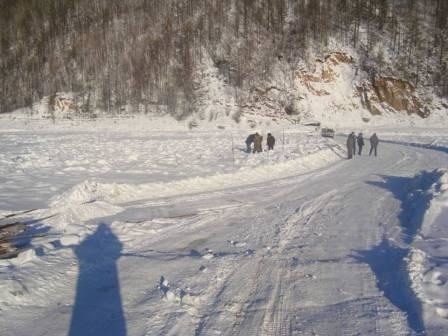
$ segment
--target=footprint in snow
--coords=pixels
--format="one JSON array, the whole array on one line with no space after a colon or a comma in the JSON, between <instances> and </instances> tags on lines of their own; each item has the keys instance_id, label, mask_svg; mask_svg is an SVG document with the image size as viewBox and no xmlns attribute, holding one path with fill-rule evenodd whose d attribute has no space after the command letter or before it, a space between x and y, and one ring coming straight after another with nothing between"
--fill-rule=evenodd
<instances>
[{"instance_id":1,"label":"footprint in snow","mask_svg":"<svg viewBox=\"0 0 448 336\"><path fill-rule=\"evenodd\" d=\"M228 243L235 247L243 247L247 245L247 243L245 242L240 242L232 240L228 240Z\"/></svg>"},{"instance_id":2,"label":"footprint in snow","mask_svg":"<svg viewBox=\"0 0 448 336\"><path fill-rule=\"evenodd\" d=\"M208 260L213 258L217 256L212 250L208 249L206 249L206 252L203 256L202 254L202 258L206 259Z\"/></svg>"},{"instance_id":3,"label":"footprint in snow","mask_svg":"<svg viewBox=\"0 0 448 336\"><path fill-rule=\"evenodd\" d=\"M447 281L443 274L439 272L435 272L432 277L432 278L431 282L435 285L439 286L443 286L446 282Z\"/></svg>"},{"instance_id":4,"label":"footprint in snow","mask_svg":"<svg viewBox=\"0 0 448 336\"><path fill-rule=\"evenodd\" d=\"M244 252L244 253L246 256L250 256L255 254L255 250L251 249L249 249Z\"/></svg>"},{"instance_id":5,"label":"footprint in snow","mask_svg":"<svg viewBox=\"0 0 448 336\"><path fill-rule=\"evenodd\" d=\"M176 303L183 305L183 304L192 306L197 304L199 301L199 296L190 294L189 292L190 288L187 287L186 289L181 288L171 289L167 280L162 275L159 281L158 289L162 292L164 298L167 302Z\"/></svg>"},{"instance_id":6,"label":"footprint in snow","mask_svg":"<svg viewBox=\"0 0 448 336\"><path fill-rule=\"evenodd\" d=\"M190 256L193 257L198 257L196 258L202 257L201 253L198 251L194 249L190 250Z\"/></svg>"}]
</instances>

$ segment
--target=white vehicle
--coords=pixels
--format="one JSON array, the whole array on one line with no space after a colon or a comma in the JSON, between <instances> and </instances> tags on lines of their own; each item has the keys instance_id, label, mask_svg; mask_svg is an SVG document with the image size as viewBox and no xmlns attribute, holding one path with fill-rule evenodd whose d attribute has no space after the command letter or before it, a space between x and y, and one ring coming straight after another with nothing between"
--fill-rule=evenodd
<instances>
[{"instance_id":1,"label":"white vehicle","mask_svg":"<svg viewBox=\"0 0 448 336\"><path fill-rule=\"evenodd\" d=\"M334 129L328 128L322 128L321 131L321 136L324 137L329 137L334 138L335 133Z\"/></svg>"}]
</instances>

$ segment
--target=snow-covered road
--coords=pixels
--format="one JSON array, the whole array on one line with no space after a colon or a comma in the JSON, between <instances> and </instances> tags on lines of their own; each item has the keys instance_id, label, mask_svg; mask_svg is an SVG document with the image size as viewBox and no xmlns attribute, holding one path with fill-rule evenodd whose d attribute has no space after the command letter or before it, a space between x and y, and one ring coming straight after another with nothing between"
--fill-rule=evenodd
<instances>
[{"instance_id":1,"label":"snow-covered road","mask_svg":"<svg viewBox=\"0 0 448 336\"><path fill-rule=\"evenodd\" d=\"M184 267L171 269L167 260L156 267L165 278L174 280L174 288L190 287L199 296L198 303L192 305L193 313L180 314L158 308L153 312L163 326L156 334L215 335L407 335L424 330L419 307L411 292L404 267L404 255L393 242L400 234L402 202L413 187L412 178L422 169L432 169L446 163L446 158L439 153L394 145L383 145L379 158L357 157L316 173L250 188L201 197L200 201L180 199L184 213L199 213L206 202L214 215L202 216L195 223L200 227L189 225L177 230L176 246L172 246L172 234L155 243L154 249L169 254L178 251L190 251L190 260ZM208 248L212 248L216 256L206 262L200 257ZM200 267L207 267L208 273L199 273ZM169 206L179 209L176 201ZM227 203L227 208L219 208Z\"/></svg>"},{"instance_id":2,"label":"snow-covered road","mask_svg":"<svg viewBox=\"0 0 448 336\"><path fill-rule=\"evenodd\" d=\"M70 220L70 225L56 233L63 236L36 242L35 256L23 257L16 261L2 264L0 322L0 334L5 336L36 335L270 335L411 335L430 331L422 317L422 307L412 290L406 266L409 249L422 221L419 198L409 196L430 186L439 176L433 169L448 166L448 155L437 147L433 149L392 143L380 143L379 157L357 156L352 160L338 160L322 168L280 179L235 185L202 192L157 198L146 188L135 190L137 197L130 196L132 188L119 189L119 196L98 198L70 207L60 205L37 211L33 218L57 227ZM77 230L86 232L80 240ZM443 335L439 330L429 335Z\"/></svg>"}]
</instances>

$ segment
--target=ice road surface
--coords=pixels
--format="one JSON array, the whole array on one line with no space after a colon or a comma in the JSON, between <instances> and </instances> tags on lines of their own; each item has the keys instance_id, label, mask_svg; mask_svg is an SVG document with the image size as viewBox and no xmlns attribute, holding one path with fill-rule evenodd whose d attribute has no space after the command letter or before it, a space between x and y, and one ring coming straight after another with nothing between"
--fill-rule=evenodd
<instances>
[{"instance_id":1,"label":"ice road surface","mask_svg":"<svg viewBox=\"0 0 448 336\"><path fill-rule=\"evenodd\" d=\"M13 242L21 251L16 258L0 260L0 336L55 335L356 335L448 335L448 268L447 189L448 139L438 130L408 131L375 129L381 140L378 157L368 157L368 145L352 160L345 160L345 136L324 139L312 128L269 129L277 139L275 151L256 154L246 154L244 141L249 131L237 130L147 131L143 129L95 127L90 124L73 126L11 123L0 126L0 228L18 222L26 227Z\"/></svg>"}]
</instances>

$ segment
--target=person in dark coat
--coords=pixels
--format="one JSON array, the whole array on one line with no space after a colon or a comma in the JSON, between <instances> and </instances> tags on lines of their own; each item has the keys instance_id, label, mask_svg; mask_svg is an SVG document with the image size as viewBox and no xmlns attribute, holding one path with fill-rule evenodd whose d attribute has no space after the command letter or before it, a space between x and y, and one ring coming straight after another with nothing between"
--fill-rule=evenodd
<instances>
[{"instance_id":1,"label":"person in dark coat","mask_svg":"<svg viewBox=\"0 0 448 336\"><path fill-rule=\"evenodd\" d=\"M251 134L247 137L245 142L247 147L246 150L247 153L250 153L251 151L251 146L254 141L255 133Z\"/></svg>"},{"instance_id":2,"label":"person in dark coat","mask_svg":"<svg viewBox=\"0 0 448 336\"><path fill-rule=\"evenodd\" d=\"M364 146L364 141L362 133L359 133L357 137L358 151L358 155L361 155L363 146Z\"/></svg>"},{"instance_id":3,"label":"person in dark coat","mask_svg":"<svg viewBox=\"0 0 448 336\"><path fill-rule=\"evenodd\" d=\"M269 134L268 132L267 137L267 144L268 150L273 150L274 148L275 143L275 139L270 132Z\"/></svg>"},{"instance_id":4,"label":"person in dark coat","mask_svg":"<svg viewBox=\"0 0 448 336\"><path fill-rule=\"evenodd\" d=\"M352 131L352 133L348 135L346 146L347 144L347 147L348 159L352 159L354 147L355 137L354 139L354 134Z\"/></svg>"},{"instance_id":5,"label":"person in dark coat","mask_svg":"<svg viewBox=\"0 0 448 336\"><path fill-rule=\"evenodd\" d=\"M257 133L255 133L254 140L253 139L254 145L253 153L257 153L262 152L262 143L263 137Z\"/></svg>"},{"instance_id":6,"label":"person in dark coat","mask_svg":"<svg viewBox=\"0 0 448 336\"><path fill-rule=\"evenodd\" d=\"M370 138L370 148L369 157L374 151L374 155L377 156L377 148L379 141L378 137L377 136L375 132Z\"/></svg>"},{"instance_id":7,"label":"person in dark coat","mask_svg":"<svg viewBox=\"0 0 448 336\"><path fill-rule=\"evenodd\" d=\"M352 150L352 154L355 155L356 155L356 136L354 132L351 132L351 136L353 139L352 146L353 146Z\"/></svg>"}]
</instances>

